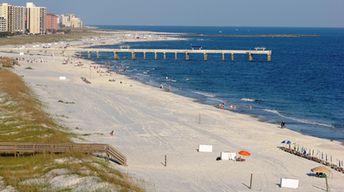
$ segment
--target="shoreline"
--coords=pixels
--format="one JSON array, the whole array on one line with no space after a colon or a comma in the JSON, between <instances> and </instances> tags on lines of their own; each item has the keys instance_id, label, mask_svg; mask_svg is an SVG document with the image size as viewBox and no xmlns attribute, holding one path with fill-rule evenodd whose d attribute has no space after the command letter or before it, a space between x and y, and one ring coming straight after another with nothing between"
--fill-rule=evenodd
<instances>
[{"instance_id":1,"label":"shoreline","mask_svg":"<svg viewBox=\"0 0 344 192\"><path fill-rule=\"evenodd\" d=\"M182 86L177 87L169 86L169 82L155 79L152 81L149 79L140 78L136 75L131 73L120 73L134 80L140 81L142 83L149 86L159 87L160 83L169 89L175 94L191 98L200 103L212 106L217 105L222 102L226 103L226 110L232 111L241 114L245 114L257 119L257 120L278 125L283 121L287 124L284 128L295 131L302 134L319 138L338 141L344 145L344 139L342 136L344 132L339 128L338 130L331 122L322 120L321 121L303 116L296 116L288 111L280 111L266 105L265 106L258 104L261 102L269 103L270 101L258 98L232 98L228 99L217 97L216 93L199 91L188 89L189 92L177 90ZM102 59L106 66L108 61L111 66L115 66L111 59ZM122 62L129 62L132 60L128 59L122 59L117 64ZM140 42L135 40L121 43L119 44L131 43ZM143 41L145 42L168 41L166 40L156 40L154 41ZM140 71L141 68L137 68L140 73L146 74L144 70ZM96 45L91 47L99 48L98 47L102 48L102 45ZM183 38L178 39L171 39L179 41L186 40ZM230 109L232 104L233 104L234 109ZM88 60L96 62L95 60L90 59ZM209 97L206 95L213 95ZM198 99L204 99L202 101ZM176 37L172 35L173 38Z\"/></svg>"},{"instance_id":2,"label":"shoreline","mask_svg":"<svg viewBox=\"0 0 344 192\"><path fill-rule=\"evenodd\" d=\"M112 74L117 81L113 83L107 81L109 76L101 76L90 78L92 84L88 87L79 80L81 76L90 73L89 67L78 67L61 64L64 57L56 56L51 66L45 66L41 64L29 64L35 69L31 71L25 70L26 64L16 68L16 72L23 75L25 80L48 106L48 111L55 115L60 113L70 118L60 120L70 128L72 132L80 134L92 133L90 137L84 137L90 141L108 142L114 146L119 145L123 152L129 151L129 167L122 169L145 179L147 173L147 182L153 182L155 187L162 191L167 190L164 185L183 191L213 190L230 189L234 191L245 190L247 189L239 183L245 181L246 176L239 171L245 164L252 170L263 171L254 164L265 166L269 165L284 173L279 176L300 177L308 184L317 182L298 173L305 172L304 166L309 167L317 164L298 159L284 154L275 148L280 142L288 137L292 137L304 143L307 148L314 148L314 143L318 143L319 149L327 150L339 156L338 158L344 158L343 147L338 141L334 142L301 134L288 129L277 129L276 125L258 121L257 119L244 114L220 110L213 107L195 102L190 98L162 91L158 88L149 86L119 74ZM229 145L232 150L248 149L257 154L242 165L229 162L214 162L220 149L225 150ZM55 101L57 96L68 98L81 99L84 93L90 97L85 101L77 100L85 104L90 103L102 107L80 106L75 107L86 114L86 118L79 114L79 110L74 109L70 106L60 105ZM216 154L206 155L195 153L192 147L207 141L214 144L216 148ZM278 182L276 177L264 175L260 188L264 191L277 190L271 182ZM58 85L61 83L50 77L57 77L57 74L66 74L71 78L65 88ZM159 162L168 151L172 155L171 165L166 168L162 167ZM98 132L105 134L110 131L114 128L122 138L112 142L113 137L94 135ZM269 152L270 149L277 156L272 158L279 164L267 163L272 160L262 152ZM292 159L297 162L298 168L287 168L288 161L282 158ZM239 178L233 178L232 174L220 170L229 168L234 169ZM146 153L153 157L152 159L144 157L142 161L133 158L137 155L141 156ZM134 142L134 146L144 149L142 152L135 150L126 139ZM216 184L214 188L209 185L208 174ZM178 178L183 179L190 182L178 186ZM344 177L334 173L336 182ZM93 113L92 109L102 113L106 118ZM77 59L81 61L86 65L91 64L92 61ZM40 82L48 85L44 89L36 84ZM172 130L164 128L159 129L162 125L167 127L172 124ZM82 124L79 130L72 129L77 124ZM197 120L200 113L203 121L199 124ZM111 93L119 93L114 101ZM232 181L223 180L222 175L232 179ZM150 151L150 147L158 147L156 151ZM304 190L315 189L307 185ZM112 117L111 113L122 117L120 118ZM251 140L257 138L258 146ZM266 137L261 131L273 137ZM200 165L206 171L198 170ZM111 129L106 124L115 125ZM187 142L185 146L181 145L183 141ZM165 171L169 171L171 175L166 175ZM270 174L277 174L271 169ZM170 179L163 180L163 175ZM134 115L133 119L126 115ZM89 120L94 117L96 122ZM337 189L343 186L337 184ZM91 92L98 91L99 95ZM28 56L50 58L42 56ZM37 70L35 65L41 66ZM54 89L60 90L56 94ZM92 125L99 128L92 129ZM108 109L107 104L113 107ZM146 111L149 106L153 108ZM88 122L83 124L82 120ZM282 169L275 166L282 166Z\"/></svg>"}]
</instances>

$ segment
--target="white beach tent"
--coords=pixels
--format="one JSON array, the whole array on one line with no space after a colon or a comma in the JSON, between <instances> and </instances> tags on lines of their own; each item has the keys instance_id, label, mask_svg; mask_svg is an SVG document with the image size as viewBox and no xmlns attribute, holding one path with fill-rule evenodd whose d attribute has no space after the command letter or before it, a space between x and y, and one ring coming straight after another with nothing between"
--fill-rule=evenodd
<instances>
[{"instance_id":1,"label":"white beach tent","mask_svg":"<svg viewBox=\"0 0 344 192\"><path fill-rule=\"evenodd\" d=\"M221 158L221 160L231 160L235 161L236 159L236 153L226 152L221 152L221 156L220 154Z\"/></svg>"},{"instance_id":2,"label":"white beach tent","mask_svg":"<svg viewBox=\"0 0 344 192\"><path fill-rule=\"evenodd\" d=\"M211 145L199 145L198 152L212 152L213 150L213 146Z\"/></svg>"}]
</instances>

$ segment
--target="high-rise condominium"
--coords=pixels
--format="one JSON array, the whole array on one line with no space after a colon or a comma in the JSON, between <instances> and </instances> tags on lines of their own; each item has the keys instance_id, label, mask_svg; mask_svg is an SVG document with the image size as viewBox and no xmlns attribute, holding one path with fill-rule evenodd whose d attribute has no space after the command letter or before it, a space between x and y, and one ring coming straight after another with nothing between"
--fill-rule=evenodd
<instances>
[{"instance_id":1,"label":"high-rise condominium","mask_svg":"<svg viewBox=\"0 0 344 192\"><path fill-rule=\"evenodd\" d=\"M46 31L46 19L47 9L44 7L38 7L31 3L32 2L26 4L26 11L27 9L26 18L26 28L30 34L44 34Z\"/></svg>"}]
</instances>

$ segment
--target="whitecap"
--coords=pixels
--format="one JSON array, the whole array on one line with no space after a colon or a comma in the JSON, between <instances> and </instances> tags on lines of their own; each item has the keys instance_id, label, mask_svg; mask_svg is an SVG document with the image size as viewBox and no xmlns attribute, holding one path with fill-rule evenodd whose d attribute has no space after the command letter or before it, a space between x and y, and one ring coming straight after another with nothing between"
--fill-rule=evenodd
<instances>
[{"instance_id":1,"label":"whitecap","mask_svg":"<svg viewBox=\"0 0 344 192\"><path fill-rule=\"evenodd\" d=\"M239 100L247 102L253 102L258 101L256 99L248 98L242 98Z\"/></svg>"},{"instance_id":2,"label":"whitecap","mask_svg":"<svg viewBox=\"0 0 344 192\"><path fill-rule=\"evenodd\" d=\"M211 98L215 98L216 96L217 95L205 92L198 91L194 91L194 93L207 97Z\"/></svg>"}]
</instances>

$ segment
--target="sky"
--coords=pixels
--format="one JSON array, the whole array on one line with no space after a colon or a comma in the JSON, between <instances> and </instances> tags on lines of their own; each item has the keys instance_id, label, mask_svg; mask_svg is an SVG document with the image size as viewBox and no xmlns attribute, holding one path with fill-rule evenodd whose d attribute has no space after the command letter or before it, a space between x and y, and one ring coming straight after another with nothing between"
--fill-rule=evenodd
<instances>
[{"instance_id":1,"label":"sky","mask_svg":"<svg viewBox=\"0 0 344 192\"><path fill-rule=\"evenodd\" d=\"M344 27L344 0L31 0L37 5L47 7L49 11L57 14L68 13L74 13L81 17L87 25L158 25L181 26L250 26L295 27ZM6 2L17 5L25 5L25 0L0 0L0 2Z\"/></svg>"}]
</instances>

